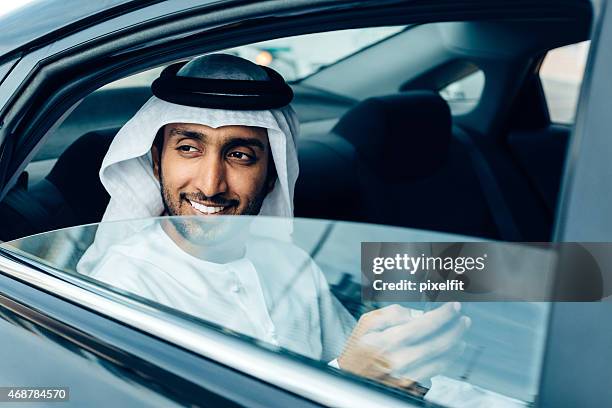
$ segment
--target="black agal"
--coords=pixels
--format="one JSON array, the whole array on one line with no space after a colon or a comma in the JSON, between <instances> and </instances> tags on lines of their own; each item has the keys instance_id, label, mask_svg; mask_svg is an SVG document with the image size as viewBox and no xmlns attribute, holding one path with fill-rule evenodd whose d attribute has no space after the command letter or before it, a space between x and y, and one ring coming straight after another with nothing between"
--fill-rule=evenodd
<instances>
[{"instance_id":1,"label":"black agal","mask_svg":"<svg viewBox=\"0 0 612 408\"><path fill-rule=\"evenodd\" d=\"M176 74L187 62L181 62L166 67L152 85L152 91L155 96L165 101L181 105L204 108L236 110L264 110L281 108L288 105L293 98L293 91L280 75L274 70L265 66L261 66L266 72L270 80L263 81L251 80L216 79L183 76Z\"/></svg>"}]
</instances>

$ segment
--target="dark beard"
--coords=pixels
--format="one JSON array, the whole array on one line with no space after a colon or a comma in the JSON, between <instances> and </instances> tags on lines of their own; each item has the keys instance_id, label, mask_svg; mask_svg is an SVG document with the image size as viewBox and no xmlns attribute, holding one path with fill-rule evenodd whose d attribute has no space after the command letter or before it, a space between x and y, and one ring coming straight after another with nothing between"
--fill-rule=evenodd
<instances>
[{"instance_id":1,"label":"dark beard","mask_svg":"<svg viewBox=\"0 0 612 408\"><path fill-rule=\"evenodd\" d=\"M189 241L196 242L209 241L222 238L233 229L226 218L217 219L217 216L205 217L194 216L190 217L172 218L171 221L179 234ZM191 205L188 201L187 195L199 201L204 201L224 206L227 205L239 205L238 200L227 200L220 196L216 196L208 197L201 193L191 193L193 194L180 193L178 202L173 202L172 197L169 190L164 183L162 173L160 168L160 184L162 192L162 199L166 215L175 216L180 216L180 207L182 200ZM267 193L265 184L256 196L254 200L249 200L244 210L240 213L234 215L258 215Z\"/></svg>"}]
</instances>

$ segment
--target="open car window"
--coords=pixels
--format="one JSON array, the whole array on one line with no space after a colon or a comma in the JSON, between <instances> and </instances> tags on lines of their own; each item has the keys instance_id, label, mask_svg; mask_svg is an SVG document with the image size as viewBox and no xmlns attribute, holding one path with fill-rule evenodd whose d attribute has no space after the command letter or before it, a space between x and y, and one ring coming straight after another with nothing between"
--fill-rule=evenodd
<instances>
[{"instance_id":1,"label":"open car window","mask_svg":"<svg viewBox=\"0 0 612 408\"><path fill-rule=\"evenodd\" d=\"M588 53L590 46L590 41L585 41L551 50L547 53L540 68L539 72L551 122L561 124L572 125L575 120L580 88L583 78Z\"/></svg>"},{"instance_id":2,"label":"open car window","mask_svg":"<svg viewBox=\"0 0 612 408\"><path fill-rule=\"evenodd\" d=\"M298 145L300 173L296 187L295 214L304 217L351 220L435 230L493 239L544 241L550 239L568 137L548 141L547 135L556 129L544 129L537 140L525 136L512 141L512 156L496 146L484 148L482 154L493 158L484 169L472 155L464 144L488 131L477 127L494 122L493 117L482 120L478 116L490 114L510 100L500 95L504 88L500 81L485 81L489 74L504 66L505 61L499 61L492 67L474 57L456 54L461 47L450 47L449 41L469 41L456 33L471 30L469 22L438 22L434 23L344 30L288 37L224 50L273 67L289 78L294 74L282 71L289 66L299 67L300 72L316 72L303 80L292 83L294 98L292 104L300 122ZM0 203L0 212L8 215L26 218L3 231L2 239L7 240L43 231L100 221L109 197L99 181L99 169L108 147L119 130L151 97L150 84L163 68L157 67L103 86L86 97L37 150L10 195L11 199ZM372 200L357 199L342 208L327 205L320 197L327 196L334 200L371 193L370 184L379 188L375 196L397 189L398 200L406 203L402 213L385 211ZM548 166L533 166L531 144L535 141L538 145L536 152L547 151ZM372 106L360 109L369 97L382 98L394 95L380 112ZM406 151L410 158L402 163L379 159L392 150ZM496 189L508 204L508 211L488 207L496 201ZM492 171L496 186L489 190L486 183L488 170ZM354 178L354 169L373 176L371 184L364 177ZM356 155L357 163L343 151L347 146ZM360 123L360 118L371 118L372 128ZM16 207L22 201L42 204ZM428 200L412 200L413 196L428 197ZM403 58L404 50L410 50L410 58ZM456 199L452 205L446 200L449 195ZM330 180L322 185L319 180L329 176ZM317 49L310 54L302 48ZM496 155L503 156L503 161L495 160ZM346 126L337 127L343 118ZM78 192L83 185L87 192Z\"/></svg>"},{"instance_id":3,"label":"open car window","mask_svg":"<svg viewBox=\"0 0 612 408\"><path fill-rule=\"evenodd\" d=\"M286 80L291 82L300 80L327 66L388 38L406 29L406 26L393 26L391 27L377 27L308 34L271 40L228 49L223 52L241 57L258 64L271 67L281 74ZM144 86L149 86L154 79L158 76L163 68L156 68L106 85L101 89L107 89ZM328 44L335 44L329 48Z\"/></svg>"},{"instance_id":4,"label":"open car window","mask_svg":"<svg viewBox=\"0 0 612 408\"><path fill-rule=\"evenodd\" d=\"M125 124L152 95L150 89L152 83L159 75L165 66L153 68L112 82L102 86L85 98L59 127L37 153L26 169L28 173L27 183L31 186L37 183L47 175L63 151L80 137L92 131L115 130ZM286 81L296 82L349 56L382 42L407 29L409 26L389 26L316 33L283 38L227 49L220 52L235 55L261 65L268 66L281 74ZM308 137L312 134L318 136L330 130L340 115L353 105L355 101L329 93L324 89L318 90L316 94L298 89L294 106L300 118L303 137Z\"/></svg>"},{"instance_id":5,"label":"open car window","mask_svg":"<svg viewBox=\"0 0 612 408\"><path fill-rule=\"evenodd\" d=\"M484 87L485 78L482 70L478 70L449 84L440 90L440 94L448 103L452 113L455 115L467 113L473 109L478 103L482 94Z\"/></svg>"},{"instance_id":6,"label":"open car window","mask_svg":"<svg viewBox=\"0 0 612 408\"><path fill-rule=\"evenodd\" d=\"M2 244L2 249L45 266L50 273L84 287L115 300L125 298L150 307L178 323L186 319L206 328L291 357L324 370L337 370L337 360L351 346L350 338L361 316L393 304L402 306L403 319L428 318L423 312L448 306L424 296L409 302L384 302L363 300L361 296L361 243L365 241L390 242L410 242L425 254L430 250L428 242L467 241L467 237L403 228L334 221L261 217L231 216L217 218L213 221L199 217L177 217L104 223L66 229L37 235ZM532 403L536 397L550 305L544 303L522 302L463 302L461 314L470 318L472 323L459 346L461 350L439 367L436 376L421 379L416 383L393 381L392 377L376 377L368 370L337 371L352 378L355 373L413 397L422 398L430 390L448 390L442 402L466 397L457 390L468 388L474 393L521 406ZM417 376L424 362L415 357L414 365L404 367L401 374ZM175 235L181 228L197 235L197 240L186 242L181 237L195 235Z\"/></svg>"}]
</instances>

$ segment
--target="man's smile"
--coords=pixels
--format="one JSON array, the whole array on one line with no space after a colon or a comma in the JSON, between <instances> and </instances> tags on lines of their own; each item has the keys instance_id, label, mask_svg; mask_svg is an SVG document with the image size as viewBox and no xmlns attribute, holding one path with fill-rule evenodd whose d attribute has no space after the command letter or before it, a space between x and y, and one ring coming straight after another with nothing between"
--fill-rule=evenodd
<instances>
[{"instance_id":1,"label":"man's smile","mask_svg":"<svg viewBox=\"0 0 612 408\"><path fill-rule=\"evenodd\" d=\"M220 215L224 213L233 206L231 205L224 206L214 205L205 205L205 204L190 200L187 200L194 209L198 212L205 215Z\"/></svg>"}]
</instances>

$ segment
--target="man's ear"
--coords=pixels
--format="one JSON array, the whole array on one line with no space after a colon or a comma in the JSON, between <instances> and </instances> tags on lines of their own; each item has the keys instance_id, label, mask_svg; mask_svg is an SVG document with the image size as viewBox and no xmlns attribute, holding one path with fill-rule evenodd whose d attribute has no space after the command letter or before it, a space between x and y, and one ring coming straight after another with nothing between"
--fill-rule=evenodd
<instances>
[{"instance_id":1,"label":"man's ear","mask_svg":"<svg viewBox=\"0 0 612 408\"><path fill-rule=\"evenodd\" d=\"M267 190L267 194L271 193L273 189L278 176L277 173L276 168L271 151L269 151L268 162L267 175L266 184Z\"/></svg>"},{"instance_id":2,"label":"man's ear","mask_svg":"<svg viewBox=\"0 0 612 408\"><path fill-rule=\"evenodd\" d=\"M268 194L271 193L274 187L276 180L277 177L275 176L276 177L272 177L267 180L267 192Z\"/></svg>"},{"instance_id":3,"label":"man's ear","mask_svg":"<svg viewBox=\"0 0 612 408\"><path fill-rule=\"evenodd\" d=\"M153 167L153 173L158 182L160 182L160 165L161 151L160 153L159 148L155 142L151 148L151 152Z\"/></svg>"},{"instance_id":4,"label":"man's ear","mask_svg":"<svg viewBox=\"0 0 612 408\"><path fill-rule=\"evenodd\" d=\"M162 126L158 131L152 145L151 149L151 153L153 165L153 171L154 175L158 182L161 182L161 156L163 147L164 139L164 130L165 126Z\"/></svg>"}]
</instances>

